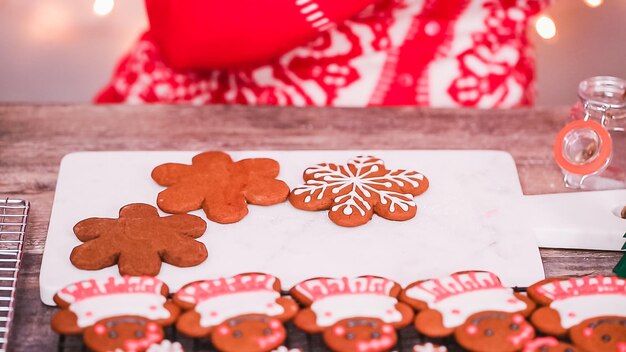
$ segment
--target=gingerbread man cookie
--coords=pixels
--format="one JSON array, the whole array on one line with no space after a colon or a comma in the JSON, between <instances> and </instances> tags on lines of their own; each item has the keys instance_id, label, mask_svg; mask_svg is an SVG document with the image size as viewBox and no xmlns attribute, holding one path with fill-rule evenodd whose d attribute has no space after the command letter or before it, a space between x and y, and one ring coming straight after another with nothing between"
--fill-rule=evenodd
<instances>
[{"instance_id":1,"label":"gingerbread man cookie","mask_svg":"<svg viewBox=\"0 0 626 352\"><path fill-rule=\"evenodd\" d=\"M428 179L423 175L414 171L386 169L383 160L370 156L360 156L351 160L345 165L340 165L327 163L316 165L305 170L303 176L305 183L291 191L289 198L292 205L298 209L315 211L320 210L329 210L328 216L336 224L350 227L362 225L368 222L375 213L386 219L399 221L411 219L416 215L417 205L412 198L426 191L429 185Z\"/></svg>"},{"instance_id":2,"label":"gingerbread man cookie","mask_svg":"<svg viewBox=\"0 0 626 352\"><path fill-rule=\"evenodd\" d=\"M327 278L320 278L303 281L292 288L290 292L293 297L307 307L299 312L294 321L297 327L309 333L323 333L323 339L327 346L335 351L368 351L373 352L390 350L397 341L396 329L409 325L414 313L409 306L396 299L402 288L396 283L384 278L367 276L366 277L333 279Z\"/></svg>"},{"instance_id":3,"label":"gingerbread man cookie","mask_svg":"<svg viewBox=\"0 0 626 352\"><path fill-rule=\"evenodd\" d=\"M568 330L589 319L614 316L621 317L626 317L626 280L615 277L608 277L598 275L579 278L550 278L536 283L528 288L528 295L542 306L532 314L531 321L541 332L555 336L566 336Z\"/></svg>"},{"instance_id":4,"label":"gingerbread man cookie","mask_svg":"<svg viewBox=\"0 0 626 352\"><path fill-rule=\"evenodd\" d=\"M512 313L519 313L527 317L536 306L528 297L503 286L495 274L483 271L469 271L455 273L447 277L418 281L409 285L400 295L400 299L410 305L418 311L414 324L418 331L429 337L443 337L451 335L456 327L464 323L469 316L475 313L486 311L498 311Z\"/></svg>"},{"instance_id":5,"label":"gingerbread man cookie","mask_svg":"<svg viewBox=\"0 0 626 352\"><path fill-rule=\"evenodd\" d=\"M234 163L229 155L223 152L206 152L194 156L191 165L172 163L166 163L155 168L152 172L152 177L158 184L168 188L158 194L157 201L158 207L167 213L185 213L202 208L206 214L207 218L218 223L234 223L246 216L248 212L247 204L262 205L273 205L285 201L289 194L289 188L285 182L276 179L279 173L279 164L274 160L265 158L244 159Z\"/></svg>"},{"instance_id":6,"label":"gingerbread man cookie","mask_svg":"<svg viewBox=\"0 0 626 352\"><path fill-rule=\"evenodd\" d=\"M528 342L524 347L523 352L582 352L581 350L567 343L560 341L555 338L550 336L540 337Z\"/></svg>"},{"instance_id":7,"label":"gingerbread man cookie","mask_svg":"<svg viewBox=\"0 0 626 352\"><path fill-rule=\"evenodd\" d=\"M283 324L294 316L298 310L297 304L290 297L280 297L280 281L272 275L252 273L239 275L229 278L200 281L186 285L175 294L174 301L186 311L177 322L177 329L188 336L195 337L203 337L210 336L214 346L221 351L230 352L240 351L261 352L270 351L282 345L286 337L286 331Z\"/></svg>"},{"instance_id":8,"label":"gingerbread man cookie","mask_svg":"<svg viewBox=\"0 0 626 352\"><path fill-rule=\"evenodd\" d=\"M204 244L193 239L203 236L206 229L206 223L199 217L186 214L180 214L164 217L160 217L156 208L147 204L130 204L121 208L118 219L102 218L92 218L81 221L74 226L74 232L78 239L85 243L74 248L71 253L70 260L75 267L85 270L97 270L117 264L121 275L148 275L153 276L159 273L162 262L181 267L186 267L198 265L208 257L207 250Z\"/></svg>"},{"instance_id":9,"label":"gingerbread man cookie","mask_svg":"<svg viewBox=\"0 0 626 352\"><path fill-rule=\"evenodd\" d=\"M83 334L83 340L90 349L96 351L145 351L149 346L162 340L164 335L162 326L172 325L179 315L179 308L172 302L167 299L168 287L155 277L125 277L110 277L104 280L85 280L70 285L62 289L54 297L54 301L62 309L54 315L51 322L52 329L61 334Z\"/></svg>"},{"instance_id":10,"label":"gingerbread man cookie","mask_svg":"<svg viewBox=\"0 0 626 352\"><path fill-rule=\"evenodd\" d=\"M470 351L491 352L510 352L521 351L526 344L534 338L535 334L535 330L525 319L521 314L517 313L512 314L503 312L490 311L476 313L470 316L465 323L458 327L455 331L455 338L459 345Z\"/></svg>"}]
</instances>

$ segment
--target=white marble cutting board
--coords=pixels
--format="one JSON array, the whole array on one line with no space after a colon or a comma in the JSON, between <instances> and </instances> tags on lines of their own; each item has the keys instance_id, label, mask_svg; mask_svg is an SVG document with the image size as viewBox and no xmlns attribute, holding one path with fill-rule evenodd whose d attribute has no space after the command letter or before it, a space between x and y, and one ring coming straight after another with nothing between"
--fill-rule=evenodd
<instances>
[{"instance_id":1,"label":"white marble cutting board","mask_svg":"<svg viewBox=\"0 0 626 352\"><path fill-rule=\"evenodd\" d=\"M376 217L365 225L354 228L339 227L328 219L326 212L308 212L293 208L288 202L271 207L251 206L248 216L238 223L226 225L209 222L207 232L199 240L206 244L210 256L205 262L193 268L177 268L163 263L160 276L174 291L186 283L194 280L233 275L244 272L263 272L275 275L282 280L284 290L302 280L319 276L381 275L405 285L416 280L445 275L456 271L475 269L490 270L498 274L507 286L527 286L545 277L535 238L526 222L514 211L522 194L514 161L508 153L497 151L407 151L243 151L230 153L234 160L250 157L269 157L281 162L280 178L293 187L301 183L302 172L309 166L322 162L343 163L357 155L373 155L383 159L389 169L399 168L416 170L426 175L430 181L429 191L415 198L419 208L417 217L400 223ZM84 152L67 155L62 161L42 264L40 279L41 300L51 306L54 293L66 285L79 280L117 275L117 266L97 271L84 271L74 268L68 259L72 248L80 244L72 232L75 223L89 217L117 217L120 206L138 202L155 204L157 193L163 189L149 177L154 166L167 162L189 163L195 152ZM201 210L194 213L206 220Z\"/></svg>"}]
</instances>

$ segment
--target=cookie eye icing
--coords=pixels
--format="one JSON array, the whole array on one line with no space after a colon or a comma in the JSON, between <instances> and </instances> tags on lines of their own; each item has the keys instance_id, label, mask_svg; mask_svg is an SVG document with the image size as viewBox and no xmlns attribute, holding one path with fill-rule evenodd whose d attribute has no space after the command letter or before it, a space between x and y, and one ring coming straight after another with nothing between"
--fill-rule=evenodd
<instances>
[{"instance_id":1,"label":"cookie eye icing","mask_svg":"<svg viewBox=\"0 0 626 352\"><path fill-rule=\"evenodd\" d=\"M612 339L610 335L606 334L604 334L603 336L602 334L601 340L602 338L602 342L609 343L611 340Z\"/></svg>"},{"instance_id":2,"label":"cookie eye icing","mask_svg":"<svg viewBox=\"0 0 626 352\"><path fill-rule=\"evenodd\" d=\"M519 329L521 327L518 324L514 323L513 323L509 325L510 330L511 330L515 331Z\"/></svg>"},{"instance_id":3,"label":"cookie eye icing","mask_svg":"<svg viewBox=\"0 0 626 352\"><path fill-rule=\"evenodd\" d=\"M105 326L101 324L97 324L94 328L94 332L95 331L97 335L102 335L106 334L107 330Z\"/></svg>"},{"instance_id":4,"label":"cookie eye icing","mask_svg":"<svg viewBox=\"0 0 626 352\"><path fill-rule=\"evenodd\" d=\"M280 328L281 324L281 322L275 319L272 319L269 324L271 328L276 329Z\"/></svg>"},{"instance_id":5,"label":"cookie eye icing","mask_svg":"<svg viewBox=\"0 0 626 352\"><path fill-rule=\"evenodd\" d=\"M147 330L150 332L156 332L158 331L158 327L156 323L149 323L147 327Z\"/></svg>"},{"instance_id":6,"label":"cookie eye icing","mask_svg":"<svg viewBox=\"0 0 626 352\"><path fill-rule=\"evenodd\" d=\"M228 335L230 333L230 329L229 328L225 326L220 326L222 327L219 327L217 332L221 335Z\"/></svg>"},{"instance_id":7,"label":"cookie eye icing","mask_svg":"<svg viewBox=\"0 0 626 352\"><path fill-rule=\"evenodd\" d=\"M372 332L371 335L370 335L372 339L377 339L381 337L381 334L378 332Z\"/></svg>"},{"instance_id":8,"label":"cookie eye icing","mask_svg":"<svg viewBox=\"0 0 626 352\"><path fill-rule=\"evenodd\" d=\"M484 329L484 335L488 337L490 337L494 335L494 331L490 329L486 329L485 331Z\"/></svg>"},{"instance_id":9,"label":"cookie eye icing","mask_svg":"<svg viewBox=\"0 0 626 352\"><path fill-rule=\"evenodd\" d=\"M232 334L234 338L238 338L237 339L242 337L244 333L239 330L234 330Z\"/></svg>"},{"instance_id":10,"label":"cookie eye icing","mask_svg":"<svg viewBox=\"0 0 626 352\"><path fill-rule=\"evenodd\" d=\"M263 330L263 335L265 335L266 336L271 334L272 333L272 329L270 328L266 328L264 329Z\"/></svg>"},{"instance_id":11,"label":"cookie eye icing","mask_svg":"<svg viewBox=\"0 0 626 352\"><path fill-rule=\"evenodd\" d=\"M348 340L353 340L355 338L355 334L350 332L346 334L345 337Z\"/></svg>"},{"instance_id":12,"label":"cookie eye icing","mask_svg":"<svg viewBox=\"0 0 626 352\"><path fill-rule=\"evenodd\" d=\"M387 334L391 334L393 332L394 328L389 324L386 324L382 326L382 329L383 333Z\"/></svg>"},{"instance_id":13,"label":"cookie eye icing","mask_svg":"<svg viewBox=\"0 0 626 352\"><path fill-rule=\"evenodd\" d=\"M337 326L333 329L333 333L337 336L342 336L346 333L346 329L342 326Z\"/></svg>"},{"instance_id":14,"label":"cookie eye icing","mask_svg":"<svg viewBox=\"0 0 626 352\"><path fill-rule=\"evenodd\" d=\"M146 335L145 334L144 332L140 330L137 330L134 332L134 336L137 338L142 338Z\"/></svg>"},{"instance_id":15,"label":"cookie eye icing","mask_svg":"<svg viewBox=\"0 0 626 352\"><path fill-rule=\"evenodd\" d=\"M466 328L466 333L470 335L475 335L478 331L477 327L475 325L471 325Z\"/></svg>"},{"instance_id":16,"label":"cookie eye icing","mask_svg":"<svg viewBox=\"0 0 626 352\"><path fill-rule=\"evenodd\" d=\"M109 338L114 339L116 339L118 337L118 333L115 331L113 330L108 333Z\"/></svg>"}]
</instances>

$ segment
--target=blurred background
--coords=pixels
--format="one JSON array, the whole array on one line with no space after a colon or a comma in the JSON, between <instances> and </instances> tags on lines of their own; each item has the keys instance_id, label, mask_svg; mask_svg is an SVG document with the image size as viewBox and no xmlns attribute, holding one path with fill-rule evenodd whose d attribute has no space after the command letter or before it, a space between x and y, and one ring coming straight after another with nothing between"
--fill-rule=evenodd
<instances>
[{"instance_id":1,"label":"blurred background","mask_svg":"<svg viewBox=\"0 0 626 352\"><path fill-rule=\"evenodd\" d=\"M142 0L0 0L0 102L90 102L95 93L107 82L118 59L148 26ZM536 18L528 32L536 46L538 84L537 105L570 105L575 101L578 82L588 77L599 75L610 75L626 78L626 0L553 0L553 4L543 15Z\"/></svg>"}]
</instances>

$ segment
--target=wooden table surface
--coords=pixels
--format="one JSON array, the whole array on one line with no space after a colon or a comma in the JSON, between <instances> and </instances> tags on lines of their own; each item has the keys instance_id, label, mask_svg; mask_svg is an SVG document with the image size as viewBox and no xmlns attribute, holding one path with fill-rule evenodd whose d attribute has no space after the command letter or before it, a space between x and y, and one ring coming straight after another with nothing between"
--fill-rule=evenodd
<instances>
[{"instance_id":1,"label":"wooden table surface","mask_svg":"<svg viewBox=\"0 0 626 352\"><path fill-rule=\"evenodd\" d=\"M39 299L39 274L60 160L65 154L78 151L117 150L244 150L266 149L287 150L312 149L495 149L507 151L514 157L525 194L565 192L560 171L553 161L551 147L554 136L564 124L568 107L526 109L505 111L445 110L410 108L379 108L357 109L248 107L232 106L192 107L184 106L34 106L0 105L0 197L25 199L32 203L27 229L10 345L11 351L46 351L56 349L58 337L48 326L55 309L43 305ZM548 276L567 275L609 274L621 255L617 252L541 249L545 271Z\"/></svg>"}]
</instances>

